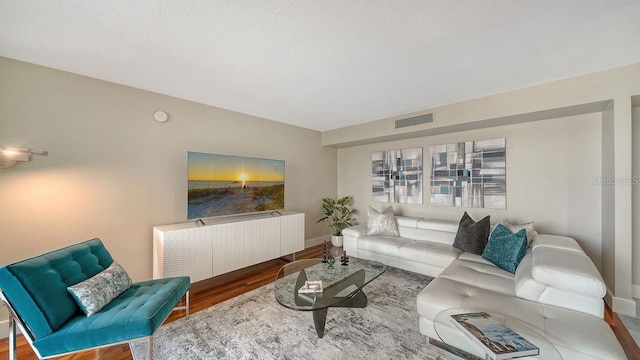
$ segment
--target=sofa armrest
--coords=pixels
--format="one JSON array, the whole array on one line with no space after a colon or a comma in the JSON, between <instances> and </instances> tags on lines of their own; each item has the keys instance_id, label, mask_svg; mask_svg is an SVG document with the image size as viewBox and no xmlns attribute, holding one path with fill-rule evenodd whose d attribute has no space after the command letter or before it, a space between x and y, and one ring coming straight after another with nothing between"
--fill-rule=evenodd
<instances>
[{"instance_id":1,"label":"sofa armrest","mask_svg":"<svg viewBox=\"0 0 640 360\"><path fill-rule=\"evenodd\" d=\"M366 226L364 225L356 225L342 230L342 235L345 237L351 237L355 239L357 239L366 234Z\"/></svg>"},{"instance_id":2,"label":"sofa armrest","mask_svg":"<svg viewBox=\"0 0 640 360\"><path fill-rule=\"evenodd\" d=\"M553 288L597 298L601 298L605 296L606 292L606 287L600 274L591 260L586 254L575 251L545 246L537 246L533 251L532 276L535 280L548 285Z\"/></svg>"},{"instance_id":3,"label":"sofa armrest","mask_svg":"<svg viewBox=\"0 0 640 360\"><path fill-rule=\"evenodd\" d=\"M356 225L342 230L343 240L343 248L349 255L353 256L358 257L358 239L366 235L366 225Z\"/></svg>"},{"instance_id":4,"label":"sofa armrest","mask_svg":"<svg viewBox=\"0 0 640 360\"><path fill-rule=\"evenodd\" d=\"M532 301L570 309L594 315L602 318L604 314L604 303L603 298L606 293L606 286L598 270L576 241L569 237L555 235L539 234L534 239L529 249L516 270L515 277L515 292L518 297Z\"/></svg>"}]
</instances>

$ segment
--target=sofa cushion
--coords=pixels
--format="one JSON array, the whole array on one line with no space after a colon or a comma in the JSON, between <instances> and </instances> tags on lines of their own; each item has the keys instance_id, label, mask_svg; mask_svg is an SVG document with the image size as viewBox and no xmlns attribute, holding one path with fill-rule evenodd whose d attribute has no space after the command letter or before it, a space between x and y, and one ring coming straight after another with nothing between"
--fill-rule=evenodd
<instances>
[{"instance_id":1,"label":"sofa cushion","mask_svg":"<svg viewBox=\"0 0 640 360\"><path fill-rule=\"evenodd\" d=\"M419 218L411 217L395 216L395 218L399 228L401 227L405 227L416 228L418 223L421 219Z\"/></svg>"},{"instance_id":2,"label":"sofa cushion","mask_svg":"<svg viewBox=\"0 0 640 360\"><path fill-rule=\"evenodd\" d=\"M400 258L417 262L424 263L444 268L447 266L460 255L462 251L451 246L439 243L426 241L414 241L402 245L399 250L399 256Z\"/></svg>"},{"instance_id":3,"label":"sofa cushion","mask_svg":"<svg viewBox=\"0 0 640 360\"><path fill-rule=\"evenodd\" d=\"M368 214L366 235L375 236L399 236L398 226L395 219L392 206L390 206L381 212L379 212L375 209L369 206L367 212Z\"/></svg>"},{"instance_id":4,"label":"sofa cushion","mask_svg":"<svg viewBox=\"0 0 640 360\"><path fill-rule=\"evenodd\" d=\"M122 266L114 261L108 268L96 275L84 281L67 288L70 293L81 309L88 317L99 311L116 297L131 286L132 282L130 278Z\"/></svg>"},{"instance_id":5,"label":"sofa cushion","mask_svg":"<svg viewBox=\"0 0 640 360\"><path fill-rule=\"evenodd\" d=\"M26 260L0 268L0 285L8 299L19 314L29 326L32 333L36 338L46 336L59 328L80 311L76 303L68 292L67 287L85 280L97 274L107 268L114 261L100 240L96 238Z\"/></svg>"},{"instance_id":6,"label":"sofa cushion","mask_svg":"<svg viewBox=\"0 0 640 360\"><path fill-rule=\"evenodd\" d=\"M363 236L358 241L358 250L363 250L375 253L384 254L389 256L398 257L399 255L400 247L406 244L415 241L413 240L398 237L376 236Z\"/></svg>"},{"instance_id":7,"label":"sofa cushion","mask_svg":"<svg viewBox=\"0 0 640 360\"><path fill-rule=\"evenodd\" d=\"M517 267L524 256L527 248L527 244L526 230L524 229L512 234L510 230L502 224L498 224L491 234L488 242L481 256L497 266L514 274Z\"/></svg>"},{"instance_id":8,"label":"sofa cushion","mask_svg":"<svg viewBox=\"0 0 640 360\"><path fill-rule=\"evenodd\" d=\"M487 261L478 255L465 253L443 270L439 277L445 278L466 284L479 287L510 296L515 296L514 283L514 275L502 269Z\"/></svg>"},{"instance_id":9,"label":"sofa cushion","mask_svg":"<svg viewBox=\"0 0 640 360\"><path fill-rule=\"evenodd\" d=\"M445 232L453 233L457 233L459 225L458 222L443 220L427 219L422 219L417 222L416 227L420 229L431 230Z\"/></svg>"},{"instance_id":10,"label":"sofa cushion","mask_svg":"<svg viewBox=\"0 0 640 360\"><path fill-rule=\"evenodd\" d=\"M153 280L134 284L112 301L96 315L87 317L79 313L62 326L58 331L47 336L37 339L34 343L41 355L45 357L127 340L149 336L162 324L176 304L189 288L190 282L189 277L178 277Z\"/></svg>"},{"instance_id":11,"label":"sofa cushion","mask_svg":"<svg viewBox=\"0 0 640 360\"><path fill-rule=\"evenodd\" d=\"M465 308L483 310L492 310L508 315L521 314L521 319L528 322L534 326L542 326L543 322L539 316L542 312L542 304L535 303L500 292L496 292L491 288L486 288L482 285L476 286L468 281L462 282L446 277L438 276L417 296L417 313L433 321L439 312L452 308Z\"/></svg>"},{"instance_id":12,"label":"sofa cushion","mask_svg":"<svg viewBox=\"0 0 640 360\"><path fill-rule=\"evenodd\" d=\"M459 223L459 227L454 240L453 246L461 250L475 254L481 255L487 243L491 228L490 221L490 216L486 216L486 217L477 222L470 217L466 211L465 211Z\"/></svg>"}]
</instances>

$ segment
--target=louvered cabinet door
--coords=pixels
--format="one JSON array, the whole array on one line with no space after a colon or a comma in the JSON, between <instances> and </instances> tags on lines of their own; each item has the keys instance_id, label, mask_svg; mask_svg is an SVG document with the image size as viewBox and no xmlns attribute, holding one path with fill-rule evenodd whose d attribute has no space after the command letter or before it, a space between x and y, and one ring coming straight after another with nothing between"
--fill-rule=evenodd
<instances>
[{"instance_id":1,"label":"louvered cabinet door","mask_svg":"<svg viewBox=\"0 0 640 360\"><path fill-rule=\"evenodd\" d=\"M304 250L304 241L305 237L304 233L305 229L305 213L298 213L280 217L281 223L281 233L280 252L280 256L288 255L299 251Z\"/></svg>"},{"instance_id":2,"label":"louvered cabinet door","mask_svg":"<svg viewBox=\"0 0 640 360\"><path fill-rule=\"evenodd\" d=\"M213 276L219 275L246 267L252 265L251 258L251 233L250 224L253 222L240 222L216 225L212 226L213 232L213 243L212 256Z\"/></svg>"},{"instance_id":3,"label":"louvered cabinet door","mask_svg":"<svg viewBox=\"0 0 640 360\"><path fill-rule=\"evenodd\" d=\"M250 221L251 235L251 263L256 264L280 257L280 217L275 218L269 218Z\"/></svg>"}]
</instances>

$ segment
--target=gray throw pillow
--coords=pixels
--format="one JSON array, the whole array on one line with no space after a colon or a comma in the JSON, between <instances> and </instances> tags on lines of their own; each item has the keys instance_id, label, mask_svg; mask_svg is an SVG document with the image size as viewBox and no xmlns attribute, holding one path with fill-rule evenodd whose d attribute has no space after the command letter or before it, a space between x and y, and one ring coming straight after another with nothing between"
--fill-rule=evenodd
<instances>
[{"instance_id":1,"label":"gray throw pillow","mask_svg":"<svg viewBox=\"0 0 640 360\"><path fill-rule=\"evenodd\" d=\"M396 220L395 219L392 206L390 206L381 213L369 206L367 211L368 215L366 235L377 236L399 236L399 233Z\"/></svg>"},{"instance_id":2,"label":"gray throw pillow","mask_svg":"<svg viewBox=\"0 0 640 360\"><path fill-rule=\"evenodd\" d=\"M476 222L465 212L460 221L458 231L457 231L453 246L463 251L479 255L481 256L487 244L491 228L490 221L490 216L487 216L480 221Z\"/></svg>"},{"instance_id":3,"label":"gray throw pillow","mask_svg":"<svg viewBox=\"0 0 640 360\"><path fill-rule=\"evenodd\" d=\"M131 279L121 265L114 261L109 267L91 278L69 287L67 289L84 313L88 317L98 312L124 291L131 287L132 283Z\"/></svg>"}]
</instances>

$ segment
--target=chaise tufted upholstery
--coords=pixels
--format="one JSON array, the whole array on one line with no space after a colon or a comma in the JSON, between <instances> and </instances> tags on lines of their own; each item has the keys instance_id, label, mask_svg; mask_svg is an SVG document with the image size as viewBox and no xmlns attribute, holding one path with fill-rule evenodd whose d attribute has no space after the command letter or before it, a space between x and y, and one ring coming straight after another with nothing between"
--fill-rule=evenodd
<instances>
[{"instance_id":1,"label":"chaise tufted upholstery","mask_svg":"<svg viewBox=\"0 0 640 360\"><path fill-rule=\"evenodd\" d=\"M22 318L28 324L34 337L38 338L48 335L57 330L67 321L77 313L79 308L67 291L67 287L85 280L97 274L107 268L114 261L99 239L93 239L88 241L7 266L0 269L0 285L8 298L19 311Z\"/></svg>"},{"instance_id":2,"label":"chaise tufted upholstery","mask_svg":"<svg viewBox=\"0 0 640 360\"><path fill-rule=\"evenodd\" d=\"M98 313L89 317L85 316L67 290L68 286L74 285L96 275L113 263L112 257L99 238L87 241L0 268L0 289L13 311L25 328L39 357L43 358L150 336L162 323L189 289L190 281L188 277L180 277L160 279L136 283L117 297Z\"/></svg>"}]
</instances>

